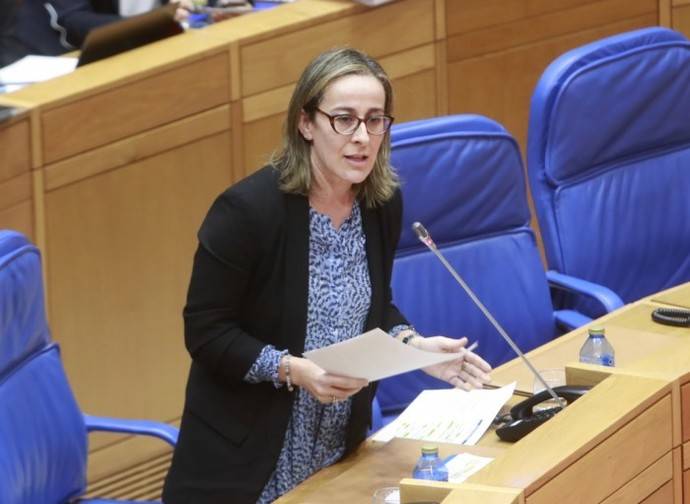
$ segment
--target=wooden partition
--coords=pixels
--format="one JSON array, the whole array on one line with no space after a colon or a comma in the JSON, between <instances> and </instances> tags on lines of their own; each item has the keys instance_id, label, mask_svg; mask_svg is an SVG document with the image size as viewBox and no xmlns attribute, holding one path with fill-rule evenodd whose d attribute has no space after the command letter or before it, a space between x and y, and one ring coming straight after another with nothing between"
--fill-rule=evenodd
<instances>
[{"instance_id":1,"label":"wooden partition","mask_svg":"<svg viewBox=\"0 0 690 504\"><path fill-rule=\"evenodd\" d=\"M660 24L683 33L686 37L690 37L690 0L659 0L659 16Z\"/></svg>"},{"instance_id":2,"label":"wooden partition","mask_svg":"<svg viewBox=\"0 0 690 504\"><path fill-rule=\"evenodd\" d=\"M30 112L22 108L18 108L16 115L0 124L0 227L15 229L29 236L34 237L34 174L32 169L31 136L31 129Z\"/></svg>"},{"instance_id":3,"label":"wooden partition","mask_svg":"<svg viewBox=\"0 0 690 504\"><path fill-rule=\"evenodd\" d=\"M553 59L570 49L603 37L659 23L657 0L612 0L596 1L550 0L519 0L507 2L479 0L454 1L448 0L446 4L447 40L448 109L450 113L480 113L496 119L507 127L522 147L526 146L529 105L532 92L542 72Z\"/></svg>"},{"instance_id":4,"label":"wooden partition","mask_svg":"<svg viewBox=\"0 0 690 504\"><path fill-rule=\"evenodd\" d=\"M396 94L395 117L400 122L449 113L483 113L504 123L524 146L529 96L538 76L551 59L574 46L617 32L657 24L660 5L656 0L516 0L508 3L479 0L399 0L374 9L346 0L301 0L187 33L79 69L72 74L0 97L0 102L24 106L28 111L0 125L0 226L20 229L35 240L43 252L50 325L62 349L67 372L82 409L93 414L156 419L174 423L179 420L189 359L183 347L181 314L200 222L212 201L226 186L259 168L280 143L282 121L295 81L310 58L328 48L345 44L360 48L379 59L392 78ZM91 440L91 481L166 451L160 445L98 435Z\"/></svg>"}]
</instances>

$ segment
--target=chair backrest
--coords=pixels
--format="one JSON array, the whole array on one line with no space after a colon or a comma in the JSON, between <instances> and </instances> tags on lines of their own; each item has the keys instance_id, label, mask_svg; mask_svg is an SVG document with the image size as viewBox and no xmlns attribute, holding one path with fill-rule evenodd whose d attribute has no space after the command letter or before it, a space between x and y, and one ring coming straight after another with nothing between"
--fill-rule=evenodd
<instances>
[{"instance_id":1,"label":"chair backrest","mask_svg":"<svg viewBox=\"0 0 690 504\"><path fill-rule=\"evenodd\" d=\"M38 250L20 234L12 231L0 230L0 502L18 504L64 502L83 491L85 484L87 443L83 417L70 390L60 359L58 346L51 343L45 315L40 257Z\"/></svg>"},{"instance_id":2,"label":"chair backrest","mask_svg":"<svg viewBox=\"0 0 690 504\"><path fill-rule=\"evenodd\" d=\"M458 115L396 125L392 133L393 148L392 163L400 175L403 195L403 228L395 260L392 284L394 301L412 324L424 335L440 334L458 338L464 336L479 342L478 352L494 366L516 356L438 260L416 237L410 228L413 221L419 221L427 227L439 249L523 350L527 351L553 338L556 330L548 287L533 233L529 226L530 219L521 157L515 141L498 123L480 116ZM405 407L422 389L442 387L442 383L418 371L382 380L377 393L384 414Z\"/></svg>"},{"instance_id":3,"label":"chair backrest","mask_svg":"<svg viewBox=\"0 0 690 504\"><path fill-rule=\"evenodd\" d=\"M613 290L627 303L654 292L690 280L690 100L690 43L681 35L665 28L648 28L607 38L573 50L556 59L542 75L532 98L528 139L528 166L530 182L549 267L565 273L605 285Z\"/></svg>"}]
</instances>

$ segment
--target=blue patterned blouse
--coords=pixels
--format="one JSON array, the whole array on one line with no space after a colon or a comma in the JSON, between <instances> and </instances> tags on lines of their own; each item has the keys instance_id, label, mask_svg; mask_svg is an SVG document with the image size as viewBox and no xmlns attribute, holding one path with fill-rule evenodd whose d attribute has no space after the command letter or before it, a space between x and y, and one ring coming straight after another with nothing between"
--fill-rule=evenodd
<instances>
[{"instance_id":1,"label":"blue patterned blouse","mask_svg":"<svg viewBox=\"0 0 690 504\"><path fill-rule=\"evenodd\" d=\"M322 347L354 337L363 331L371 299L371 291L360 208L355 201L351 215L337 231L332 225L330 218L310 208L309 278L307 328L305 351ZM307 392L297 388L296 395L283 446L275 469L259 498L259 503L269 503L290 490L317 471L336 462L344 454L346 427L350 416L351 400L324 405ZM281 357L286 353L267 344L245 377L247 382L273 381L276 387L283 386L278 380L278 368Z\"/></svg>"}]
</instances>

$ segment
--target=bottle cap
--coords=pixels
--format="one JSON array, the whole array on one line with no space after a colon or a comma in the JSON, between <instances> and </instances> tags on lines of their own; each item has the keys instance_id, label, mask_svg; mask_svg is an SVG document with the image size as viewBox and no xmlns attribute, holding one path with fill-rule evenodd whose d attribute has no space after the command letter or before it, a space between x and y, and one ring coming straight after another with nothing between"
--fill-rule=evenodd
<instances>
[{"instance_id":1,"label":"bottle cap","mask_svg":"<svg viewBox=\"0 0 690 504\"><path fill-rule=\"evenodd\" d=\"M593 326L588 329L589 334L592 335L604 335L605 331L604 327L600 326Z\"/></svg>"},{"instance_id":2,"label":"bottle cap","mask_svg":"<svg viewBox=\"0 0 690 504\"><path fill-rule=\"evenodd\" d=\"M423 445L421 450L423 455L437 455L438 453L438 447L434 445Z\"/></svg>"}]
</instances>

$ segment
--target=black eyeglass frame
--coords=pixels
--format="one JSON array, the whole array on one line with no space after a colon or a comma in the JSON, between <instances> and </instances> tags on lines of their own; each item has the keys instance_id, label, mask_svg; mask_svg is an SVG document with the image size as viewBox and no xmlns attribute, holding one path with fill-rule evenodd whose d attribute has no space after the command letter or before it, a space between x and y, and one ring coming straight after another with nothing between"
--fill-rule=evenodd
<instances>
[{"instance_id":1,"label":"black eyeglass frame","mask_svg":"<svg viewBox=\"0 0 690 504\"><path fill-rule=\"evenodd\" d=\"M362 118L353 114L344 113L340 114L330 114L317 107L316 106L315 111L319 112L328 118L334 132L338 134L347 136L352 135L359 129L360 125L364 122L366 131L371 135L380 136L389 131L394 121L394 117L387 114L375 114ZM339 117L348 117L357 119L357 123L350 133L343 133L337 130L335 124L335 119ZM388 119L388 124L382 132L378 133L370 131L368 126L367 121L374 117Z\"/></svg>"}]
</instances>

